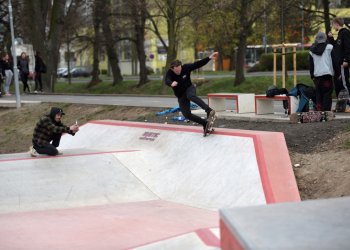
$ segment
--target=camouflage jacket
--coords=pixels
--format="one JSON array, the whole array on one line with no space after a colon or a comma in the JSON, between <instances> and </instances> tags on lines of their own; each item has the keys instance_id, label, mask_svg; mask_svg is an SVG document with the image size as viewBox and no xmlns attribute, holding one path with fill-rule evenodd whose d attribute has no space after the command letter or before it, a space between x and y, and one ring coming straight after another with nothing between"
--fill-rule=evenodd
<instances>
[{"instance_id":1,"label":"camouflage jacket","mask_svg":"<svg viewBox=\"0 0 350 250\"><path fill-rule=\"evenodd\" d=\"M53 134L57 134L68 133L73 135L73 132L70 130L71 129L60 122L57 122L53 121L49 115L42 117L41 118L37 123L35 127L32 140L33 144L40 146L43 146L51 142Z\"/></svg>"}]
</instances>

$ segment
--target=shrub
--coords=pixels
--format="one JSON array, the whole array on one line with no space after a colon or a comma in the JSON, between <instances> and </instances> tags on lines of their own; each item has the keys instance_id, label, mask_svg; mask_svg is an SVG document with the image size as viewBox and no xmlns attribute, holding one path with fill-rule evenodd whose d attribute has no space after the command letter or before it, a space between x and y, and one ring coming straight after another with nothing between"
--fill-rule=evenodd
<instances>
[{"instance_id":1,"label":"shrub","mask_svg":"<svg viewBox=\"0 0 350 250\"><path fill-rule=\"evenodd\" d=\"M253 67L250 71L250 72L259 71L273 71L273 53L269 53L261 55L259 63ZM309 68L309 58L308 60L309 55L308 51L297 51L297 56L296 54L297 62L297 70L308 70ZM286 69L289 70L293 70L293 55L293 53L286 54ZM281 54L277 54L277 69L279 72L282 68L282 58Z\"/></svg>"}]
</instances>

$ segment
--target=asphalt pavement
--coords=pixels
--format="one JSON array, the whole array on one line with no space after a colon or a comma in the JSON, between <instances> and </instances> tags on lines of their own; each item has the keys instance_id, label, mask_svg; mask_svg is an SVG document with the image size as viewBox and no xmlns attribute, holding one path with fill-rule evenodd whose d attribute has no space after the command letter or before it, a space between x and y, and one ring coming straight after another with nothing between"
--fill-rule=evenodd
<instances>
[{"instance_id":1,"label":"asphalt pavement","mask_svg":"<svg viewBox=\"0 0 350 250\"><path fill-rule=\"evenodd\" d=\"M28 95L21 95L21 102L33 102L37 101L42 102L51 102L66 103L85 104L108 105L128 106L145 107L155 107L166 108L173 107L178 105L176 97L143 96L139 96L109 95L63 95L41 94L32 94ZM12 101L16 100L14 94L13 96L1 98L1 102ZM204 98L206 102L206 98Z\"/></svg>"}]
</instances>

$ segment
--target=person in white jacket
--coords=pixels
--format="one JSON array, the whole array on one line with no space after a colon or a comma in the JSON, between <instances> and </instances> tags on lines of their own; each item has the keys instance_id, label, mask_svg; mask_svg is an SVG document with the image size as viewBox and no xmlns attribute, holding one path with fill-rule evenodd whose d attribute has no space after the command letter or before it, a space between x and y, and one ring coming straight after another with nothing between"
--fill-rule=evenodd
<instances>
[{"instance_id":1,"label":"person in white jacket","mask_svg":"<svg viewBox=\"0 0 350 250\"><path fill-rule=\"evenodd\" d=\"M318 32L315 39L315 43L311 46L309 54L310 70L310 75L315 84L316 94L316 109L319 111L330 111L332 107L333 78L334 74L334 64L333 45L327 43L327 35L323 32Z\"/></svg>"}]
</instances>

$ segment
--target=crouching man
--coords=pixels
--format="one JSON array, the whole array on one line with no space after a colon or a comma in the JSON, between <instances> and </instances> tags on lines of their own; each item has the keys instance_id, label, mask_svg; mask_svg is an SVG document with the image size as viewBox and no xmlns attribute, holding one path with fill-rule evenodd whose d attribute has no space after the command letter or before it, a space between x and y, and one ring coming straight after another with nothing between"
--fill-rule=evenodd
<instances>
[{"instance_id":1,"label":"crouching man","mask_svg":"<svg viewBox=\"0 0 350 250\"><path fill-rule=\"evenodd\" d=\"M70 134L74 136L79 130L79 125L75 124L69 127L65 126L61 121L62 116L64 113L61 109L56 107L52 107L50 113L40 118L35 127L34 130L32 142L33 144L30 148L30 153L32 157L36 157L40 154L44 154L54 156L61 154L57 149L59 145L62 134L66 133Z\"/></svg>"}]
</instances>

